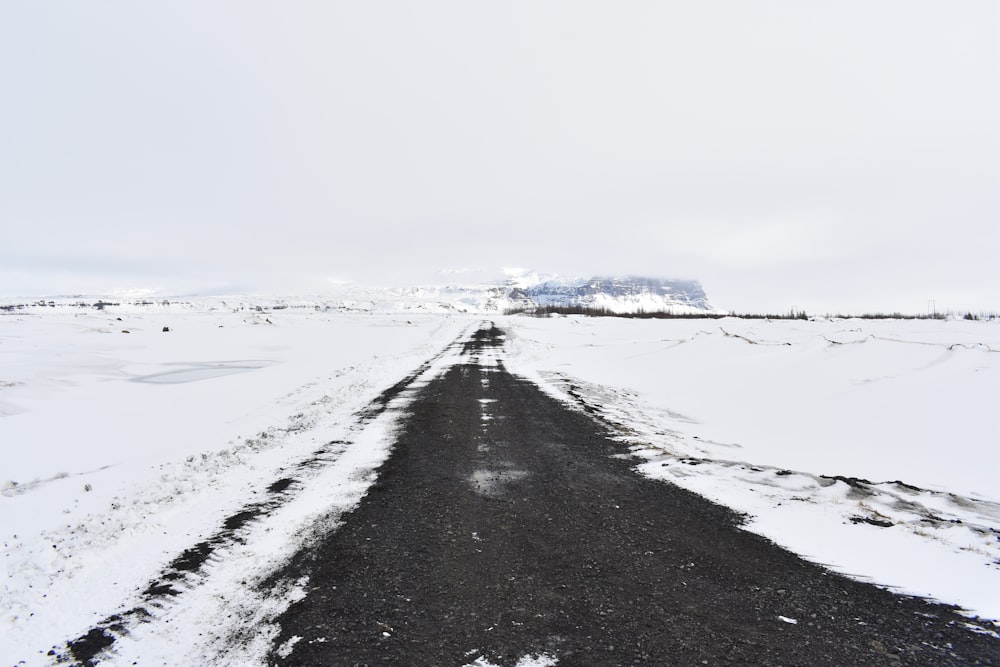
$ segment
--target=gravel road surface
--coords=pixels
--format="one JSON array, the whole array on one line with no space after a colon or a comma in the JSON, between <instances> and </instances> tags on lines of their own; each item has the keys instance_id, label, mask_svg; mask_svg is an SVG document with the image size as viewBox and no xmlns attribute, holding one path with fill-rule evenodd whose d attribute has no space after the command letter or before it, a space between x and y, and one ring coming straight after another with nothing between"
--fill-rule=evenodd
<instances>
[{"instance_id":1,"label":"gravel road surface","mask_svg":"<svg viewBox=\"0 0 1000 667\"><path fill-rule=\"evenodd\" d=\"M463 346L462 361L418 391L399 432L395 448L366 497L338 529L299 554L279 577L309 576L308 594L277 620L282 628L269 662L278 665L515 665L527 655L559 665L1000 665L1000 640L968 631L951 608L901 596L833 574L743 530L738 515L682 489L637 475L624 447L587 415L570 409L502 367L503 331L486 325Z\"/></svg>"}]
</instances>

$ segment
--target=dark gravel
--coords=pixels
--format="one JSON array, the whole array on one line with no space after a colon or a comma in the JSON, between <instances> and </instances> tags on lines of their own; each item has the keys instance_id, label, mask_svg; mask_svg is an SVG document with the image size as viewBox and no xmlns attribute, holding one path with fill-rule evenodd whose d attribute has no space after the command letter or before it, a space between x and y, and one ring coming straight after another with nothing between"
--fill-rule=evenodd
<instances>
[{"instance_id":1,"label":"dark gravel","mask_svg":"<svg viewBox=\"0 0 1000 667\"><path fill-rule=\"evenodd\" d=\"M392 454L362 503L337 530L294 558L281 577L311 576L308 594L281 617L270 665L465 665L480 657L512 667L522 655L548 653L561 665L1000 665L1000 641L968 631L954 610L843 578L739 529L739 516L688 491L635 474L622 444L615 442L588 416L570 410L504 369L477 364L481 350L502 345L502 331L486 327L464 347L465 360L417 393ZM300 637L285 657L276 650L293 637Z\"/></svg>"}]
</instances>

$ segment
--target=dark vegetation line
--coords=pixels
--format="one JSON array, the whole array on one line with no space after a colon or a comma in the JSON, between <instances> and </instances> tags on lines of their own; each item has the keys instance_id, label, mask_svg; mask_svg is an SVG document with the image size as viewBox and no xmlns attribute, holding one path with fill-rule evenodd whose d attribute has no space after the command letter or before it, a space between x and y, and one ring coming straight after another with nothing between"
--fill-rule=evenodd
<instances>
[{"instance_id":1,"label":"dark vegetation line","mask_svg":"<svg viewBox=\"0 0 1000 667\"><path fill-rule=\"evenodd\" d=\"M578 315L594 317L612 317L642 319L720 319L728 317L756 320L808 320L813 318L803 310L792 310L786 313L701 313L662 311L617 312L607 308L601 308L581 306L549 306L518 307L505 310L505 315L516 315L521 314L539 317L546 317L552 315ZM871 320L884 319L911 320L945 320L958 314L940 312L929 314L906 314L899 312L886 313L876 312L859 314L827 314L821 317L828 319L867 319ZM993 320L1000 317L997 313L975 313L969 312L964 314L963 319L970 320Z\"/></svg>"},{"instance_id":2,"label":"dark vegetation line","mask_svg":"<svg viewBox=\"0 0 1000 667\"><path fill-rule=\"evenodd\" d=\"M545 317L551 315L579 315L597 317L613 317L647 319L719 319L727 317L739 317L749 319L808 319L808 315L803 311L793 311L783 314L754 314L712 313L706 312L702 313L663 311L651 311L641 310L634 312L622 313L606 308L601 308L581 306L555 306L550 305L534 307L518 307L505 310L506 315L525 314L540 317Z\"/></svg>"},{"instance_id":3,"label":"dark vegetation line","mask_svg":"<svg viewBox=\"0 0 1000 667\"><path fill-rule=\"evenodd\" d=\"M951 309L933 313L907 314L898 311L855 314L829 313L822 315L808 315L806 311L793 309L786 313L739 313L732 311L727 313L656 311L640 310L636 312L624 313L605 308L571 305L564 306L548 305L528 306L524 305L505 309L504 315L525 314L540 317L552 315L578 315L598 317L614 317L638 319L719 319L727 317L756 320L807 320L817 317L822 319L915 320L945 320L951 317L960 317L965 320L980 321L1000 319L1000 313L992 311L964 311ZM54 301L41 299L30 303L0 304L0 312L13 313L30 308L63 306L102 311L109 307L120 307L123 303L100 300L92 303L84 301L58 303ZM234 312L248 310L263 313L287 309L304 310L344 310L326 305L290 305L279 303L265 306L241 304L230 309ZM140 300L125 302L129 306L175 305L190 306L191 302L163 300L156 301ZM227 308L226 303L222 300L222 305Z\"/></svg>"}]
</instances>

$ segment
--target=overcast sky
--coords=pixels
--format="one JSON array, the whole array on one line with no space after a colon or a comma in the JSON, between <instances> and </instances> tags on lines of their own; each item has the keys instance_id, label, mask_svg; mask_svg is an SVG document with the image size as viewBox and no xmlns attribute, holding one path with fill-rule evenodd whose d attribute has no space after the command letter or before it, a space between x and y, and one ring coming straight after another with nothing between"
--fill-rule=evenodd
<instances>
[{"instance_id":1,"label":"overcast sky","mask_svg":"<svg viewBox=\"0 0 1000 667\"><path fill-rule=\"evenodd\" d=\"M378 2L213 0L155 2L3 0L0 11L0 294L64 293L147 287L169 292L268 289L321 291L330 279L381 283L431 280L441 270L514 266L572 274L635 274L699 279L716 306L735 309L926 310L929 298L941 305L1000 309L1000 4L994 0L840 0L824 2L579 0Z\"/></svg>"}]
</instances>

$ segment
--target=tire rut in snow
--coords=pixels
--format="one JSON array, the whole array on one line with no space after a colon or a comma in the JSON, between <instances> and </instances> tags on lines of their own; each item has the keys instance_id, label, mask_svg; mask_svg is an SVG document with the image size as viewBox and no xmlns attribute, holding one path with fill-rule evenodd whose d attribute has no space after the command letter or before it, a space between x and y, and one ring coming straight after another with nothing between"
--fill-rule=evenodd
<instances>
[{"instance_id":1,"label":"tire rut in snow","mask_svg":"<svg viewBox=\"0 0 1000 667\"><path fill-rule=\"evenodd\" d=\"M586 415L571 410L498 365L480 365L479 358L502 347L502 331L483 328L464 347L465 360L419 391L401 428L395 447L365 498L337 530L299 554L276 578L310 577L307 595L278 618L281 629L268 665L465 665L479 659L512 666L521 656L547 654L563 665L729 664L892 665L1000 664L1000 641L967 631L953 608L899 595L828 572L739 527L739 515L680 488L641 477L623 456L628 452Z\"/></svg>"},{"instance_id":2,"label":"tire rut in snow","mask_svg":"<svg viewBox=\"0 0 1000 667\"><path fill-rule=\"evenodd\" d=\"M140 604L108 616L77 638L49 650L48 655L59 661L89 666L97 664L101 656L111 649L118 637L127 634L129 626L148 621L151 616L150 610L183 593L184 587L196 583L196 578L208 562L226 547L242 541L241 532L249 523L265 518L286 503L295 491L322 467L335 461L350 442L333 439L293 466L300 472L298 476L283 476L266 487L267 496L265 500L248 504L222 521L222 525L214 534L183 551L175 558L150 582L140 595ZM364 408L355 414L357 429L361 429L384 413L394 399L404 392L423 374L449 351L463 344L461 336L401 380L382 392Z\"/></svg>"}]
</instances>

